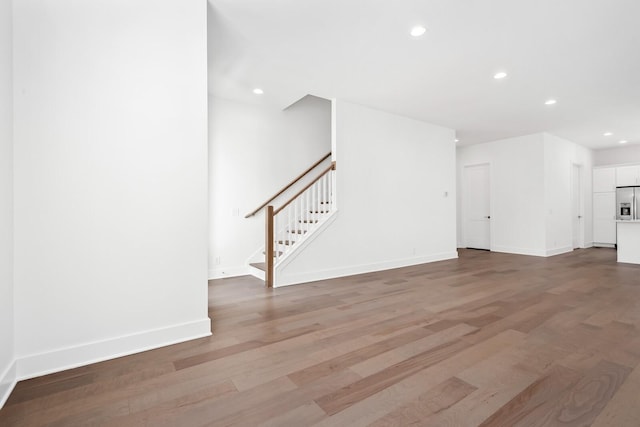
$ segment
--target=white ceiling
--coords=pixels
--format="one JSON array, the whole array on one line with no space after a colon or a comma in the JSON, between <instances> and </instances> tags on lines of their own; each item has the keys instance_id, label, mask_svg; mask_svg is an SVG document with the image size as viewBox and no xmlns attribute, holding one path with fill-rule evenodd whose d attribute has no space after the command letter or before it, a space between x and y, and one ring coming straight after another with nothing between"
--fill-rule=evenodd
<instances>
[{"instance_id":1,"label":"white ceiling","mask_svg":"<svg viewBox=\"0 0 640 427\"><path fill-rule=\"evenodd\" d=\"M328 98L338 98L456 129L460 144L471 144L545 131L595 149L618 146L621 139L640 144L640 0L209 0L209 77L211 94L226 98L271 104L283 108L307 94ZM429 28L425 35L417 39L408 35L412 26L420 24ZM509 77L499 81L492 78L497 71L506 71ZM543 105L548 98L558 99L556 106ZM254 87L263 88L264 96L251 93ZM605 131L612 131L615 136L603 137Z\"/></svg>"}]
</instances>

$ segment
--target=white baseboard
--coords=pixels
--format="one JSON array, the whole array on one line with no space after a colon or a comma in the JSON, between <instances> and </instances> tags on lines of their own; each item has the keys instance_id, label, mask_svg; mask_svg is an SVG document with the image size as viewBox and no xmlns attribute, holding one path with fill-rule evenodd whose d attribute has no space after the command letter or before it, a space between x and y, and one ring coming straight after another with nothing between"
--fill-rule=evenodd
<instances>
[{"instance_id":1,"label":"white baseboard","mask_svg":"<svg viewBox=\"0 0 640 427\"><path fill-rule=\"evenodd\" d=\"M405 267L427 263L458 258L458 254L455 250L454 252L439 253L431 255L408 258L376 263L330 269L320 271L299 273L297 274L287 275L285 270L279 274L276 287L286 286L322 280L326 280L341 277Z\"/></svg>"},{"instance_id":2,"label":"white baseboard","mask_svg":"<svg viewBox=\"0 0 640 427\"><path fill-rule=\"evenodd\" d=\"M542 257L548 256L545 250L540 250L527 248L523 248L503 246L494 246L490 249L494 252L507 253L521 255L535 256Z\"/></svg>"},{"instance_id":3,"label":"white baseboard","mask_svg":"<svg viewBox=\"0 0 640 427\"><path fill-rule=\"evenodd\" d=\"M589 243L585 243L582 247L583 248L589 248L594 247L594 243L592 242L587 242Z\"/></svg>"},{"instance_id":4,"label":"white baseboard","mask_svg":"<svg viewBox=\"0 0 640 427\"><path fill-rule=\"evenodd\" d=\"M567 246L569 247L563 247L552 249L550 249L546 250L546 256L548 257L570 252L572 252L574 248L571 246Z\"/></svg>"},{"instance_id":5,"label":"white baseboard","mask_svg":"<svg viewBox=\"0 0 640 427\"><path fill-rule=\"evenodd\" d=\"M17 382L17 373L16 362L14 359L4 372L0 374L0 409L3 407L14 388Z\"/></svg>"},{"instance_id":6,"label":"white baseboard","mask_svg":"<svg viewBox=\"0 0 640 427\"><path fill-rule=\"evenodd\" d=\"M594 242L593 247L612 248L615 248L615 244L603 243L595 243Z\"/></svg>"},{"instance_id":7,"label":"white baseboard","mask_svg":"<svg viewBox=\"0 0 640 427\"><path fill-rule=\"evenodd\" d=\"M201 320L191 322L119 337L61 349L43 353L20 357L16 361L17 366L16 375L17 380L23 380L116 358L212 335L211 334L211 321L208 317Z\"/></svg>"},{"instance_id":8,"label":"white baseboard","mask_svg":"<svg viewBox=\"0 0 640 427\"><path fill-rule=\"evenodd\" d=\"M224 268L220 268L212 269L208 270L208 280L212 280L217 279L235 277L249 275L249 266L239 266L237 267Z\"/></svg>"}]
</instances>

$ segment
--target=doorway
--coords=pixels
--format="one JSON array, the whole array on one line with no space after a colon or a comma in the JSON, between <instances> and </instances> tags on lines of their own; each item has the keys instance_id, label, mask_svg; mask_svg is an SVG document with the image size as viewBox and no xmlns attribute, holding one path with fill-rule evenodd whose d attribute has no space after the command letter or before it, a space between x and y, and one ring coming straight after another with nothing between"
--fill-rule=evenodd
<instances>
[{"instance_id":1,"label":"doorway","mask_svg":"<svg viewBox=\"0 0 640 427\"><path fill-rule=\"evenodd\" d=\"M463 211L464 225L463 234L465 247L475 249L490 250L491 246L490 205L490 164L485 164L464 166Z\"/></svg>"},{"instance_id":2,"label":"doorway","mask_svg":"<svg viewBox=\"0 0 640 427\"><path fill-rule=\"evenodd\" d=\"M571 164L571 202L572 242L573 249L581 248L583 245L583 227L582 198L582 182L581 178L582 166L578 164Z\"/></svg>"}]
</instances>

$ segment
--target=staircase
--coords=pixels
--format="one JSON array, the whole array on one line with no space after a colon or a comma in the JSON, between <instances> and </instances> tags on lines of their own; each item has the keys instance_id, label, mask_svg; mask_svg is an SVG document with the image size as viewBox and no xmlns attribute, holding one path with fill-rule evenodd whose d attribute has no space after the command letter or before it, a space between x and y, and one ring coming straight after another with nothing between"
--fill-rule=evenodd
<instances>
[{"instance_id":1,"label":"staircase","mask_svg":"<svg viewBox=\"0 0 640 427\"><path fill-rule=\"evenodd\" d=\"M279 266L317 232L324 222L335 213L336 209L335 199L334 178L336 163L332 162L330 166L323 170L313 179L293 196L289 198L276 209L272 203L289 188L309 174L320 164L329 157L330 153L313 165L255 211L244 218L252 217L264 208L265 224L265 245L262 251L263 259L250 261L250 270L253 275L264 280L267 287L275 287L277 279L277 270Z\"/></svg>"}]
</instances>

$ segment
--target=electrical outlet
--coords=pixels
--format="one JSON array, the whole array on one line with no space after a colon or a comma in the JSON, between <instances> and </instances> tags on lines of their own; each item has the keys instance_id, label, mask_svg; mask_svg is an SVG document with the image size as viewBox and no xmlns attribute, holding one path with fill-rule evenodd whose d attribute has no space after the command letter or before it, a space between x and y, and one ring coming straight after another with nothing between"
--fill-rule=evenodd
<instances>
[{"instance_id":1,"label":"electrical outlet","mask_svg":"<svg viewBox=\"0 0 640 427\"><path fill-rule=\"evenodd\" d=\"M240 216L239 212L239 208L237 207L232 209L232 216L234 217L238 217Z\"/></svg>"},{"instance_id":2,"label":"electrical outlet","mask_svg":"<svg viewBox=\"0 0 640 427\"><path fill-rule=\"evenodd\" d=\"M220 265L221 263L221 258L222 257L219 256L215 257L214 261L215 265Z\"/></svg>"}]
</instances>

